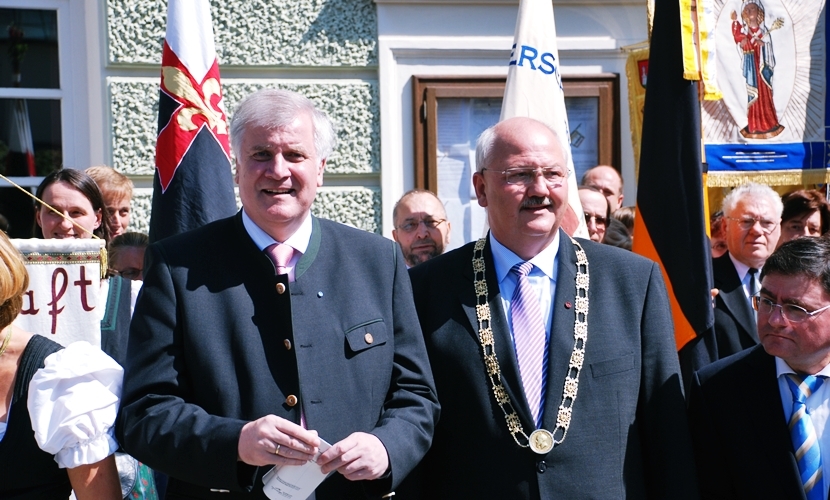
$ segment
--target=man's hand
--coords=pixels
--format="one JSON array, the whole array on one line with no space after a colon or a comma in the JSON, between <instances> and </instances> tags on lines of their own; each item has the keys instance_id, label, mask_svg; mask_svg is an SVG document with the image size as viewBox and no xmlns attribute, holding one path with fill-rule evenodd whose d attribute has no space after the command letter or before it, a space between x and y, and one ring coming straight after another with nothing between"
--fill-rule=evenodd
<instances>
[{"instance_id":1,"label":"man's hand","mask_svg":"<svg viewBox=\"0 0 830 500\"><path fill-rule=\"evenodd\" d=\"M361 432L357 432L336 443L318 458L317 464L321 466L323 474L336 470L351 481L376 479L384 475L389 467L389 458L385 447L377 437L371 434Z\"/></svg>"},{"instance_id":2,"label":"man's hand","mask_svg":"<svg viewBox=\"0 0 830 500\"><path fill-rule=\"evenodd\" d=\"M316 432L307 430L294 423L274 415L268 415L248 423L243 427L239 438L238 449L238 460L254 466L275 465L302 465L312 458L317 453L320 442Z\"/></svg>"}]
</instances>

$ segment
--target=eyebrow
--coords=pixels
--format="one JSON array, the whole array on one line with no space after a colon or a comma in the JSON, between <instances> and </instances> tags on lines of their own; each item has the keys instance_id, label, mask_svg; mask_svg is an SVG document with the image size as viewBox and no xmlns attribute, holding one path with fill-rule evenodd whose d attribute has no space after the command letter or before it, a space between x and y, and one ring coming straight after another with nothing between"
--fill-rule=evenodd
<instances>
[{"instance_id":1,"label":"eyebrow","mask_svg":"<svg viewBox=\"0 0 830 500\"><path fill-rule=\"evenodd\" d=\"M301 143L296 143L292 144L285 145L285 150L299 152L303 154L310 155L310 150L306 146ZM276 145L272 143L264 143L262 144L255 144L250 147L248 151L253 151L272 150L276 149Z\"/></svg>"},{"instance_id":2,"label":"eyebrow","mask_svg":"<svg viewBox=\"0 0 830 500\"><path fill-rule=\"evenodd\" d=\"M805 304L797 299L789 298L782 301L782 304L787 305L785 304L797 305L806 309L810 309L812 307ZM774 294L766 288L762 286L761 291L760 289L759 294L764 294L768 298L772 299Z\"/></svg>"}]
</instances>

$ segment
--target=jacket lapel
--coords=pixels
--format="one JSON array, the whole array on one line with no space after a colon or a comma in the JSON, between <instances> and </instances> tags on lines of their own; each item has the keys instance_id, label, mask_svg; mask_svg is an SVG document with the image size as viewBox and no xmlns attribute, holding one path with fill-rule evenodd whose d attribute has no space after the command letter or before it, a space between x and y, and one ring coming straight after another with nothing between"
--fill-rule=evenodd
<instances>
[{"instance_id":1,"label":"jacket lapel","mask_svg":"<svg viewBox=\"0 0 830 500\"><path fill-rule=\"evenodd\" d=\"M758 455L766 454L772 470L781 470L782 485L789 484L794 497L801 497L800 475L791 440L785 420L776 373L774 357L766 353L762 346L756 346L746 360L753 365L750 373L758 373L752 377L753 383L745 385L745 390L737 392L735 397L742 400L741 404L735 406L742 408L740 418L748 417L743 421L752 431L746 434L760 447L756 451Z\"/></svg>"},{"instance_id":2,"label":"jacket lapel","mask_svg":"<svg viewBox=\"0 0 830 500\"><path fill-rule=\"evenodd\" d=\"M527 433L536 428L524 393L518 368L518 364L508 322L501 301L501 295L488 236L488 240L483 252L485 261L485 273L488 290L488 301L491 317L491 327L493 331L495 352L500 366L502 382L514 407L520 418ZM478 321L475 307L476 299L471 255L470 263L465 267L464 274L469 283L462 287L460 298L463 309L471 325L475 341L479 344L478 333Z\"/></svg>"},{"instance_id":3,"label":"jacket lapel","mask_svg":"<svg viewBox=\"0 0 830 500\"><path fill-rule=\"evenodd\" d=\"M756 329L755 315L745 295L743 287L728 253L713 261L714 274L716 278L715 285L720 291L718 295L726 307L750 336L754 339L755 343L759 342Z\"/></svg>"},{"instance_id":4,"label":"jacket lapel","mask_svg":"<svg viewBox=\"0 0 830 500\"><path fill-rule=\"evenodd\" d=\"M564 381L568 371L570 360L574 345L575 297L576 253L568 235L560 230L560 244L558 252L558 266L556 286L553 300L551 305L553 313L550 338L548 346L548 366L545 392L546 396L545 409L543 419L543 427L551 432L555 428L558 408L562 401L562 390ZM588 323L590 329L590 319Z\"/></svg>"}]
</instances>

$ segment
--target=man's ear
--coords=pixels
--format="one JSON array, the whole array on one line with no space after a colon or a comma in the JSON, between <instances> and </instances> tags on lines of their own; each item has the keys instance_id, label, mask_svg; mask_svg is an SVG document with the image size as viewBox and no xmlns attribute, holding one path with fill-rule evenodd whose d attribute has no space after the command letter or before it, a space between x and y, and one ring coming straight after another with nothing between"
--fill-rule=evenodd
<instances>
[{"instance_id":1,"label":"man's ear","mask_svg":"<svg viewBox=\"0 0 830 500\"><path fill-rule=\"evenodd\" d=\"M317 186L319 187L323 185L323 176L325 168L327 161L327 159L322 159L319 166L317 178Z\"/></svg>"},{"instance_id":2,"label":"man's ear","mask_svg":"<svg viewBox=\"0 0 830 500\"><path fill-rule=\"evenodd\" d=\"M473 176L473 182L474 188L479 205L486 208L488 204L485 191L486 183L482 172L476 172Z\"/></svg>"}]
</instances>

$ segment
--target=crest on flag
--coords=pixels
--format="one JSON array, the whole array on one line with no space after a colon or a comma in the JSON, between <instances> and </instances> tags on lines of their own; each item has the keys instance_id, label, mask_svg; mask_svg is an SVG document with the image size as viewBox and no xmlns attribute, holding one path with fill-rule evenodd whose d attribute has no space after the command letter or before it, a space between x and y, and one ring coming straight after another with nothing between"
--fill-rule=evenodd
<instances>
[{"instance_id":1,"label":"crest on flag","mask_svg":"<svg viewBox=\"0 0 830 500\"><path fill-rule=\"evenodd\" d=\"M163 51L159 114L159 132L157 150L163 150L174 154L157 155L156 162L162 189L166 190L183 156L201 130L206 129L221 146L230 161L227 119L223 104L218 65L215 58L212 65L201 81L197 81L194 77L165 42Z\"/></svg>"}]
</instances>

